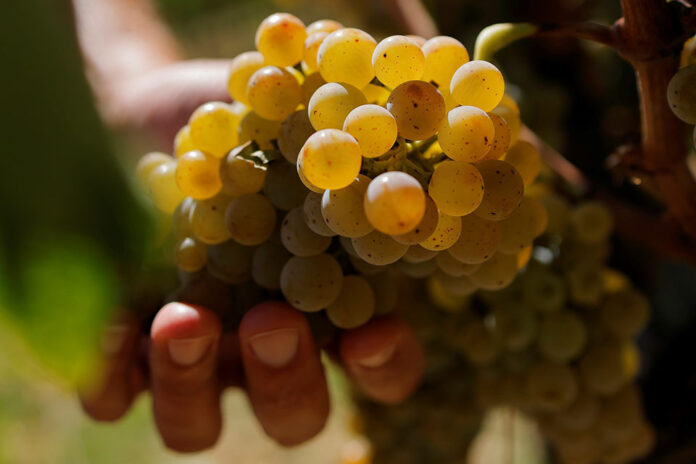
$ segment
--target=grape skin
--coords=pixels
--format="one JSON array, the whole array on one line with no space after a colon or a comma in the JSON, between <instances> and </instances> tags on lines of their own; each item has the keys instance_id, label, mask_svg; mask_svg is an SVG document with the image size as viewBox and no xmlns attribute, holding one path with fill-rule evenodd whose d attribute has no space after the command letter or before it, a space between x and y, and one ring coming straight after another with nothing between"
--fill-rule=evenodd
<instances>
[{"instance_id":1,"label":"grape skin","mask_svg":"<svg viewBox=\"0 0 696 464\"><path fill-rule=\"evenodd\" d=\"M454 99L458 104L473 106L480 108L486 112L493 110L500 102L504 94L505 84L502 74L495 66L488 62L480 60L474 60L466 63L459 67L452 77L450 85L450 91Z\"/></svg>"},{"instance_id":2,"label":"grape skin","mask_svg":"<svg viewBox=\"0 0 696 464\"><path fill-rule=\"evenodd\" d=\"M187 272L197 272L205 266L207 258L207 249L205 245L190 237L186 237L178 243L175 249L174 258L178 268Z\"/></svg>"},{"instance_id":3,"label":"grape skin","mask_svg":"<svg viewBox=\"0 0 696 464\"><path fill-rule=\"evenodd\" d=\"M372 56L372 63L377 79L388 87L394 88L406 81L420 79L423 74L425 67L425 57L420 47L412 40L404 36L398 35L386 38L377 45Z\"/></svg>"},{"instance_id":4,"label":"grape skin","mask_svg":"<svg viewBox=\"0 0 696 464\"><path fill-rule=\"evenodd\" d=\"M178 160L175 177L177 185L183 194L197 199L206 199L215 196L222 188L222 182L220 176L220 160L216 158L199 151L191 151L181 156Z\"/></svg>"},{"instance_id":5,"label":"grape skin","mask_svg":"<svg viewBox=\"0 0 696 464\"><path fill-rule=\"evenodd\" d=\"M502 253L497 253L482 264L480 268L471 276L472 281L481 288L487 290L498 290L507 286L513 281L517 274L517 260L516 255L510 255Z\"/></svg>"},{"instance_id":6,"label":"grape skin","mask_svg":"<svg viewBox=\"0 0 696 464\"><path fill-rule=\"evenodd\" d=\"M419 182L409 174L397 170L380 174L370 182L364 197L364 211L371 224L379 231L391 235L403 235L414 229L421 221L425 213L425 194Z\"/></svg>"},{"instance_id":7,"label":"grape skin","mask_svg":"<svg viewBox=\"0 0 696 464\"><path fill-rule=\"evenodd\" d=\"M210 199L197 201L193 204L190 215L191 229L196 239L208 245L216 245L229 240L231 236L225 224L225 211L233 198L221 194Z\"/></svg>"},{"instance_id":8,"label":"grape skin","mask_svg":"<svg viewBox=\"0 0 696 464\"><path fill-rule=\"evenodd\" d=\"M377 43L369 34L361 30L352 28L344 28L330 33L323 41L318 51L317 60L322 77L328 82L345 82L357 88L363 88L373 79L374 75L372 64L372 55Z\"/></svg>"},{"instance_id":9,"label":"grape skin","mask_svg":"<svg viewBox=\"0 0 696 464\"><path fill-rule=\"evenodd\" d=\"M387 110L392 113L397 123L399 135L409 140L422 140L433 136L438 132L438 128L445 117L445 104L442 96L433 85L422 81L408 81L395 88L390 95L386 105Z\"/></svg>"},{"instance_id":10,"label":"grape skin","mask_svg":"<svg viewBox=\"0 0 696 464\"><path fill-rule=\"evenodd\" d=\"M185 125L180 129L175 136L173 145L174 155L177 158L188 152L196 149L196 148L191 139L189 126Z\"/></svg>"},{"instance_id":11,"label":"grape skin","mask_svg":"<svg viewBox=\"0 0 696 464\"><path fill-rule=\"evenodd\" d=\"M426 41L422 46L425 59L425 66L422 80L432 82L440 89L449 89L451 80L454 73L460 66L469 61L469 55L467 49L457 40L451 37L443 36L437 36Z\"/></svg>"},{"instance_id":12,"label":"grape skin","mask_svg":"<svg viewBox=\"0 0 696 464\"><path fill-rule=\"evenodd\" d=\"M276 13L264 19L256 31L255 42L256 48L262 54L266 64L282 67L287 66L293 66L301 61L303 53L304 44L307 34L305 27L302 21L293 15L286 13Z\"/></svg>"},{"instance_id":13,"label":"grape skin","mask_svg":"<svg viewBox=\"0 0 696 464\"><path fill-rule=\"evenodd\" d=\"M269 150L274 148L271 141L279 138L281 123L278 121L274 121L260 117L256 112L251 111L243 117L239 126L239 143L244 143L252 140L256 142L262 150Z\"/></svg>"},{"instance_id":14,"label":"grape skin","mask_svg":"<svg viewBox=\"0 0 696 464\"><path fill-rule=\"evenodd\" d=\"M404 255L403 260L407 262L414 263L423 262L431 259L435 257L439 252L434 250L429 250L424 248L417 244L408 247L408 249Z\"/></svg>"},{"instance_id":15,"label":"grape skin","mask_svg":"<svg viewBox=\"0 0 696 464\"><path fill-rule=\"evenodd\" d=\"M343 124L343 130L353 136L359 143L363 157L370 158L374 158L382 155L388 152L394 144L397 138L398 133L396 121L390 112L380 106L372 104L366 104L354 108L346 117Z\"/></svg>"},{"instance_id":16,"label":"grape skin","mask_svg":"<svg viewBox=\"0 0 696 464\"><path fill-rule=\"evenodd\" d=\"M366 323L374 314L376 302L374 293L367 281L363 278L358 276L351 275L344 277L340 294L335 301L326 308L326 313L328 317L335 326L344 329L352 329L360 326Z\"/></svg>"},{"instance_id":17,"label":"grape skin","mask_svg":"<svg viewBox=\"0 0 696 464\"><path fill-rule=\"evenodd\" d=\"M266 178L267 171L265 166L260 166L252 161L239 156L239 152L246 146L243 145L230 152L220 165L220 176L222 184L222 192L227 195L234 197L249 194L257 193L263 188Z\"/></svg>"},{"instance_id":18,"label":"grape skin","mask_svg":"<svg viewBox=\"0 0 696 464\"><path fill-rule=\"evenodd\" d=\"M281 290L287 301L297 309L307 312L316 312L328 306L338 298L342 287L343 275L339 263L332 257L326 254L322 254L310 257L292 257L284 266L281 273Z\"/></svg>"},{"instance_id":19,"label":"grape skin","mask_svg":"<svg viewBox=\"0 0 696 464\"><path fill-rule=\"evenodd\" d=\"M230 65L228 81L228 91L232 99L248 105L247 92L247 85L251 76L259 69L264 66L264 59L262 54L256 51L249 51L237 55L232 61Z\"/></svg>"},{"instance_id":20,"label":"grape skin","mask_svg":"<svg viewBox=\"0 0 696 464\"><path fill-rule=\"evenodd\" d=\"M307 138L315 132L315 131L309 119L308 113L304 108L296 111L285 119L281 124L278 136L278 146L285 159L292 164L296 164L299 153Z\"/></svg>"},{"instance_id":21,"label":"grape skin","mask_svg":"<svg viewBox=\"0 0 696 464\"><path fill-rule=\"evenodd\" d=\"M280 289L280 277L282 269L285 264L292 256L283 246L270 242L266 242L255 249L252 256L251 271L251 275L254 282L262 288L270 290L276 290Z\"/></svg>"},{"instance_id":22,"label":"grape skin","mask_svg":"<svg viewBox=\"0 0 696 464\"><path fill-rule=\"evenodd\" d=\"M468 215L461 218L461 231L458 240L446 251L451 255L458 260L464 263L471 264L479 264L484 262L490 258L497 250L500 238L500 229L498 223L480 218L474 215Z\"/></svg>"},{"instance_id":23,"label":"grape skin","mask_svg":"<svg viewBox=\"0 0 696 464\"><path fill-rule=\"evenodd\" d=\"M148 179L153 170L162 164L174 161L170 155L160 152L151 152L141 157L138 162L135 169L135 174L138 181L139 185L145 188L147 187Z\"/></svg>"},{"instance_id":24,"label":"grape skin","mask_svg":"<svg viewBox=\"0 0 696 464\"><path fill-rule=\"evenodd\" d=\"M460 236L461 232L461 218L440 213L435 231L426 239L419 244L425 249L440 251L448 249L456 243Z\"/></svg>"},{"instance_id":25,"label":"grape skin","mask_svg":"<svg viewBox=\"0 0 696 464\"><path fill-rule=\"evenodd\" d=\"M429 185L428 192L435 202L440 211L451 216L464 216L475 211L482 201L484 192L483 178L476 167L465 161L444 161L437 166L431 177Z\"/></svg>"},{"instance_id":26,"label":"grape skin","mask_svg":"<svg viewBox=\"0 0 696 464\"><path fill-rule=\"evenodd\" d=\"M425 211L421 220L411 231L401 235L394 235L392 236L397 242L409 245L416 245L429 237L435 230L437 226L439 218L438 208L431 196L426 194L425 197Z\"/></svg>"},{"instance_id":27,"label":"grape skin","mask_svg":"<svg viewBox=\"0 0 696 464\"><path fill-rule=\"evenodd\" d=\"M504 156L507 161L507 153L511 143L511 133L507 123L503 117L493 112L489 112L488 115L494 126L494 138L490 149L483 159L502 159ZM511 162L511 164L517 168L515 164ZM525 178L523 174L523 181Z\"/></svg>"},{"instance_id":28,"label":"grape skin","mask_svg":"<svg viewBox=\"0 0 696 464\"><path fill-rule=\"evenodd\" d=\"M336 235L336 234L326 223L322 214L322 201L323 195L313 192L307 193L307 195L303 204L303 217L308 227L314 232L320 235L330 237Z\"/></svg>"},{"instance_id":29,"label":"grape skin","mask_svg":"<svg viewBox=\"0 0 696 464\"><path fill-rule=\"evenodd\" d=\"M539 217L536 214L537 210L535 205L538 201L529 197L525 197L518 208L508 217L500 221L500 236L499 251L510 254L517 253L521 251L532 243L537 234Z\"/></svg>"},{"instance_id":30,"label":"grape skin","mask_svg":"<svg viewBox=\"0 0 696 464\"><path fill-rule=\"evenodd\" d=\"M328 248L331 243L331 237L322 236L312 231L307 225L305 221L302 207L297 207L287 213L281 224L281 240L286 249L296 256L308 257L317 255L324 252Z\"/></svg>"},{"instance_id":31,"label":"grape skin","mask_svg":"<svg viewBox=\"0 0 696 464\"><path fill-rule=\"evenodd\" d=\"M225 212L225 223L232 238L240 244L250 246L259 245L267 241L273 232L276 222L276 213L274 207L266 197L257 193L240 196L232 200Z\"/></svg>"},{"instance_id":32,"label":"grape skin","mask_svg":"<svg viewBox=\"0 0 696 464\"><path fill-rule=\"evenodd\" d=\"M318 71L317 56L318 50L324 39L328 36L328 32L318 31L320 32L315 32L307 36L304 45L303 58L303 62L308 72Z\"/></svg>"},{"instance_id":33,"label":"grape skin","mask_svg":"<svg viewBox=\"0 0 696 464\"><path fill-rule=\"evenodd\" d=\"M296 207L302 204L307 193L307 190L296 174L296 168L291 164L283 160L276 160L268 165L264 189L264 193L275 207L282 210L287 211Z\"/></svg>"},{"instance_id":34,"label":"grape skin","mask_svg":"<svg viewBox=\"0 0 696 464\"><path fill-rule=\"evenodd\" d=\"M233 240L229 240L215 245L208 246L207 269L212 276L229 284L240 284L246 282L250 279L251 265L252 256L254 248L241 245Z\"/></svg>"},{"instance_id":35,"label":"grape skin","mask_svg":"<svg viewBox=\"0 0 696 464\"><path fill-rule=\"evenodd\" d=\"M231 111L229 105L221 102L210 102L202 105L193 112L189 120L189 128L191 140L198 149L218 158L225 156L230 150L236 146L238 141L237 130L239 122L239 117Z\"/></svg>"},{"instance_id":36,"label":"grape skin","mask_svg":"<svg viewBox=\"0 0 696 464\"><path fill-rule=\"evenodd\" d=\"M505 161L513 165L522 177L525 186L531 185L539 173L541 168L541 159L538 150L530 143L526 141L517 141L508 151L505 155Z\"/></svg>"},{"instance_id":37,"label":"grape skin","mask_svg":"<svg viewBox=\"0 0 696 464\"><path fill-rule=\"evenodd\" d=\"M378 265L385 265L393 263L397 261L406 253L408 246L397 242L387 235L376 230L366 235L352 239L352 244L354 249L358 256L369 264Z\"/></svg>"},{"instance_id":38,"label":"grape skin","mask_svg":"<svg viewBox=\"0 0 696 464\"><path fill-rule=\"evenodd\" d=\"M343 28L344 26L340 23L334 20L330 19L321 19L323 20L318 20L310 24L306 27L306 31L308 35L318 32L323 32L330 33Z\"/></svg>"},{"instance_id":39,"label":"grape skin","mask_svg":"<svg viewBox=\"0 0 696 464\"><path fill-rule=\"evenodd\" d=\"M293 113L302 100L302 90L298 81L291 73L284 69L276 66L266 66L256 71L250 78L247 87L247 98L251 107L262 118L274 121L282 121Z\"/></svg>"},{"instance_id":40,"label":"grape skin","mask_svg":"<svg viewBox=\"0 0 696 464\"><path fill-rule=\"evenodd\" d=\"M667 92L667 100L671 109L676 116L683 121L692 125L696 124L696 65L690 65L679 70L671 79L668 85Z\"/></svg>"},{"instance_id":41,"label":"grape skin","mask_svg":"<svg viewBox=\"0 0 696 464\"><path fill-rule=\"evenodd\" d=\"M538 347L541 354L546 358L551 361L566 363L576 358L582 351L585 347L587 339L587 331L583 322L578 316L569 311L557 311L551 312L544 316L539 330Z\"/></svg>"},{"instance_id":42,"label":"grape skin","mask_svg":"<svg viewBox=\"0 0 696 464\"><path fill-rule=\"evenodd\" d=\"M524 185L521 176L511 164L498 160L486 160L476 165L482 175L484 182L484 196L479 208L473 213L483 218L490 220L499 221L508 217L518 208L523 198L524 190Z\"/></svg>"},{"instance_id":43,"label":"grape skin","mask_svg":"<svg viewBox=\"0 0 696 464\"><path fill-rule=\"evenodd\" d=\"M474 162L483 159L491 149L495 135L495 128L491 119L484 111L472 106L460 106L449 111L439 127L438 141L446 155L455 160Z\"/></svg>"},{"instance_id":44,"label":"grape skin","mask_svg":"<svg viewBox=\"0 0 696 464\"><path fill-rule=\"evenodd\" d=\"M451 254L444 252L440 252L434 257L439 267L444 273L454 277L460 277L464 275L470 276L479 269L480 264L467 264L457 260Z\"/></svg>"},{"instance_id":45,"label":"grape skin","mask_svg":"<svg viewBox=\"0 0 696 464\"><path fill-rule=\"evenodd\" d=\"M315 130L330 129L342 129L346 118L349 113L356 108L367 103L365 96L359 89L349 84L330 82L321 86L314 92L309 101L307 109L310 121Z\"/></svg>"},{"instance_id":46,"label":"grape skin","mask_svg":"<svg viewBox=\"0 0 696 464\"><path fill-rule=\"evenodd\" d=\"M301 168L304 175L311 184L323 189L340 189L349 185L359 173L362 159L358 142L351 135L337 129L323 129L311 135L301 149L302 164Z\"/></svg>"},{"instance_id":47,"label":"grape skin","mask_svg":"<svg viewBox=\"0 0 696 464\"><path fill-rule=\"evenodd\" d=\"M177 185L176 178L176 173L177 163L170 159L170 161L164 162L158 165L152 169L148 177L147 183L149 195L157 209L167 214L172 214L180 202L184 199L185 195L180 190Z\"/></svg>"},{"instance_id":48,"label":"grape skin","mask_svg":"<svg viewBox=\"0 0 696 464\"><path fill-rule=\"evenodd\" d=\"M323 194L321 201L321 214L329 229L343 237L354 238L366 235L374 230L365 213L363 202L370 180L367 176L360 174L350 185L342 189L334 190L326 190Z\"/></svg>"}]
</instances>

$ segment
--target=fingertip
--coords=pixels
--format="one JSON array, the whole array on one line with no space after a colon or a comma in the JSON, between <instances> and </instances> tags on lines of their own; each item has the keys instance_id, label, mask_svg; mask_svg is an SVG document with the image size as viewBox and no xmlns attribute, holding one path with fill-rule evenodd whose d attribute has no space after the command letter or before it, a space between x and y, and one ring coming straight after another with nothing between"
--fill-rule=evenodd
<instances>
[{"instance_id":1,"label":"fingertip","mask_svg":"<svg viewBox=\"0 0 696 464\"><path fill-rule=\"evenodd\" d=\"M187 339L200 337L220 333L222 328L219 318L214 312L204 307L177 302L173 302L167 304L161 308L154 318L151 328L151 339L156 344L160 344L172 339Z\"/></svg>"}]
</instances>

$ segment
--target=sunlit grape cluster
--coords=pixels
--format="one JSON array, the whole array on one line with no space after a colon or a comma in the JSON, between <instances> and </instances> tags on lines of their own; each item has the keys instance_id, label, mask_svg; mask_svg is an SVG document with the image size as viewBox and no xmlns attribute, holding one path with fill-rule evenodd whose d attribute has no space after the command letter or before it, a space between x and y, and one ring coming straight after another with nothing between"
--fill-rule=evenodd
<instances>
[{"instance_id":1,"label":"sunlit grape cluster","mask_svg":"<svg viewBox=\"0 0 696 464\"><path fill-rule=\"evenodd\" d=\"M561 196L546 194L541 200L548 212L548 232L536 242L531 258L516 281L500 292L482 291L467 297L431 278L428 285L430 300L441 312L412 294L401 307L423 340L429 362L424 388L411 400L392 410L363 401L364 433L374 439L376 464L396 462L464 462L473 429L486 412L499 408L511 408L536 421L562 464L625 463L646 456L655 444L655 432L643 415L641 395L634 381L640 370L640 354L635 340L649 320L649 304L646 297L623 274L606 266L613 215L598 202L584 202L572 208Z\"/></svg>"},{"instance_id":2,"label":"sunlit grape cluster","mask_svg":"<svg viewBox=\"0 0 696 464\"><path fill-rule=\"evenodd\" d=\"M256 33L256 51L243 52L231 61L227 90L235 103L209 102L197 109L175 138L174 157L154 152L143 157L136 172L158 210L173 215L176 265L186 274L205 272L230 285L252 284L264 291L279 291L290 304L306 313L323 311L338 328L354 328L366 322L377 312L385 312L377 287L395 271L413 278L433 276L437 284L462 295L480 288L491 290L507 287L527 259L533 239L545 230L546 213L539 200L524 195L525 187L534 181L540 169L539 153L530 143L518 139L521 126L518 106L505 92L504 76L493 64L472 60L463 44L450 37L392 36L378 42L366 32L325 19L306 26L292 14L277 13L263 20Z\"/></svg>"}]
</instances>

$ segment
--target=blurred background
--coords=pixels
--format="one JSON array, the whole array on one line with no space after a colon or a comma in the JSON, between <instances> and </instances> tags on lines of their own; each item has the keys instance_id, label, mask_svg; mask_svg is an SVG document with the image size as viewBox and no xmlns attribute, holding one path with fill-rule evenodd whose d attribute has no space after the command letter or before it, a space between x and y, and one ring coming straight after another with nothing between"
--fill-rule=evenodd
<instances>
[{"instance_id":1,"label":"blurred background","mask_svg":"<svg viewBox=\"0 0 696 464\"><path fill-rule=\"evenodd\" d=\"M0 463L204 463L227 462L253 463L338 462L343 444L351 439L351 408L341 372L331 371L335 405L329 426L318 438L298 448L284 451L263 436L240 392L228 392L224 398L226 425L217 449L186 458L164 450L155 432L149 410L149 398L143 395L125 419L113 425L94 424L83 415L68 382L61 382L39 362L43 356L54 362L69 364L59 353L74 350L61 334L100 323L100 315L87 319L78 307L59 313L45 303L49 297L33 301L18 314L11 314L12 296L0 299L7 311L0 311ZM640 125L635 81L631 67L610 50L594 44L568 39L529 39L501 51L496 58L527 125L574 164L598 186L612 188L618 196L656 212L655 204L607 170L606 160L618 146L637 139ZM617 237L611 264L629 274L637 286L651 296L654 319L641 341L645 359L641 379L648 416L660 431L658 455L687 457L680 462L696 462L693 438L696 434L696 368L690 357L696 350L696 274L688 263L655 256L639 245ZM88 166L81 172L60 170L69 158L49 160L41 171L25 163L16 151L23 149L26 160L30 149L52 150L40 142L50 128L36 127L35 138L9 143L0 163L4 174L19 169L36 182L50 185L47 195L22 195L22 186L9 181L0 190L4 211L0 223L0 239L5 243L0 255L0 297L21 277L24 286L50 275L53 296L94 285L89 276L66 274L65 266L52 267L51 262L39 262L26 276L15 267L43 241L26 238L25 231L13 226L19 217L49 217L52 206L44 200L67 186L50 184L62 176L77 184L84 174L94 183L101 180L88 172L130 170L140 153L159 147L158 141L133 130L103 131L93 109L77 115L84 145L94 149L101 143L116 151L121 164ZM156 0L156 6L188 58L231 58L254 47L254 31L263 18L276 11L289 11L307 23L331 17L348 26L366 29L377 39L394 34L410 32L394 13L394 2L378 0ZM560 22L590 19L610 25L620 14L619 0L466 0L425 0L425 4L442 34L457 37L471 52L477 32L487 25L507 21ZM6 92L0 127L11 128L11 121L25 117L21 96L44 101L49 112L72 107L39 80L14 80L7 76L0 78L3 88L22 91L13 97ZM23 41L17 25L2 32L3 54L23 58L18 64L40 74L41 63L25 58L33 51L31 41ZM111 246L104 257L90 250L78 255L88 257L104 268L125 249L133 253L133 244ZM118 200L102 199L100 211L139 210L125 195ZM108 270L97 284L103 293L84 296L85 307L98 298L114 297ZM43 329L29 333L22 331L23 321L43 319ZM46 343L38 353L27 348L26 339ZM64 138L73 137L77 128L59 128ZM66 92L67 97L89 99L89 94ZM141 237L143 232L126 227L131 237ZM74 205L67 196L52 201ZM70 223L69 215L49 224ZM70 275L79 280L70 288ZM76 64L75 57L68 57L65 62ZM101 227L112 227L106 218ZM117 185L127 193L129 186Z\"/></svg>"}]
</instances>

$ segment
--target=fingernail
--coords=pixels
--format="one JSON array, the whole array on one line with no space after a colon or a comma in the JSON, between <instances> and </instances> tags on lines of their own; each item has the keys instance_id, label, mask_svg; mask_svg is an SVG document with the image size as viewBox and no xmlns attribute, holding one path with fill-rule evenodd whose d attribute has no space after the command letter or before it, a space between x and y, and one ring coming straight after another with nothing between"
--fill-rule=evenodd
<instances>
[{"instance_id":1,"label":"fingernail","mask_svg":"<svg viewBox=\"0 0 696 464\"><path fill-rule=\"evenodd\" d=\"M297 353L299 337L298 330L293 328L284 328L261 333L253 336L249 339L252 350L259 361L269 367L276 368L280 368L290 363Z\"/></svg>"},{"instance_id":2,"label":"fingernail","mask_svg":"<svg viewBox=\"0 0 696 464\"><path fill-rule=\"evenodd\" d=\"M202 336L202 337L187 339L173 339L168 341L168 347L170 358L176 363L182 366L190 366L195 364L200 361L207 351L213 340L213 335Z\"/></svg>"},{"instance_id":3,"label":"fingernail","mask_svg":"<svg viewBox=\"0 0 696 464\"><path fill-rule=\"evenodd\" d=\"M100 342L102 351L107 355L114 355L121 351L129 331L129 327L125 325L114 325L107 328L102 334Z\"/></svg>"},{"instance_id":4,"label":"fingernail","mask_svg":"<svg viewBox=\"0 0 696 464\"><path fill-rule=\"evenodd\" d=\"M358 360L358 363L362 366L368 368L374 368L381 367L389 361L393 355L395 350L395 343L374 354L368 357Z\"/></svg>"}]
</instances>

